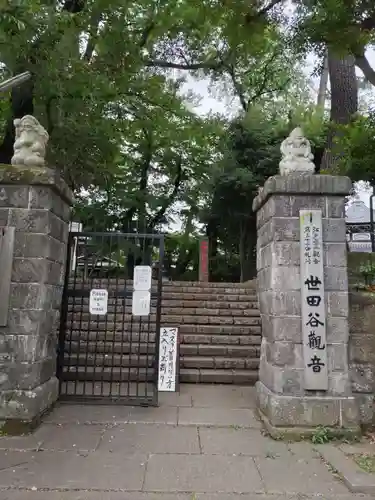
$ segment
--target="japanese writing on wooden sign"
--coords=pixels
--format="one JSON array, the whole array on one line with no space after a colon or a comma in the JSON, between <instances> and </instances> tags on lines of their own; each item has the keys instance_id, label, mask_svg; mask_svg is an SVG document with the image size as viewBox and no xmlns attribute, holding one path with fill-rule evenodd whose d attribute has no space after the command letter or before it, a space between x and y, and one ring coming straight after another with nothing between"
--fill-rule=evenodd
<instances>
[{"instance_id":1,"label":"japanese writing on wooden sign","mask_svg":"<svg viewBox=\"0 0 375 500\"><path fill-rule=\"evenodd\" d=\"M106 315L108 308L108 291L105 289L92 289L90 292L89 304L89 308L90 314L95 315Z\"/></svg>"},{"instance_id":2,"label":"japanese writing on wooden sign","mask_svg":"<svg viewBox=\"0 0 375 500\"><path fill-rule=\"evenodd\" d=\"M177 355L178 345L178 328L161 328L160 334L159 355L158 391L174 392L176 389Z\"/></svg>"},{"instance_id":3,"label":"japanese writing on wooden sign","mask_svg":"<svg viewBox=\"0 0 375 500\"><path fill-rule=\"evenodd\" d=\"M304 387L308 390L328 390L328 385L326 333L326 319L324 285L323 250L322 225L322 217L321 210L300 210L300 262L301 284L302 314L302 334L304 365Z\"/></svg>"}]
</instances>

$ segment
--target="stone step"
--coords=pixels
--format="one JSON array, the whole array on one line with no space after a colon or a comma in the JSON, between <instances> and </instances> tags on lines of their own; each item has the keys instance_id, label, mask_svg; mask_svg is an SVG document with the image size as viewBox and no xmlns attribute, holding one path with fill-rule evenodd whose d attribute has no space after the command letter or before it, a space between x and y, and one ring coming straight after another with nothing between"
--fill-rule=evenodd
<instances>
[{"instance_id":1,"label":"stone step","mask_svg":"<svg viewBox=\"0 0 375 500\"><path fill-rule=\"evenodd\" d=\"M215 335L207 335L203 334L199 335L195 334L183 334L180 340L181 344L208 345L208 344L217 345L252 345L261 346L261 336L253 335L221 335L223 334Z\"/></svg>"},{"instance_id":2,"label":"stone step","mask_svg":"<svg viewBox=\"0 0 375 500\"><path fill-rule=\"evenodd\" d=\"M77 340L65 343L65 351L68 353L82 353L91 355L95 353L108 355L123 354L127 356L130 354L146 354L151 355L155 352L156 346L155 342L122 342L106 340L91 341ZM221 357L252 358L260 358L260 346L255 344L237 345L231 345L219 344L215 345L199 344L180 344L180 356L207 356L212 357L217 356Z\"/></svg>"},{"instance_id":3,"label":"stone step","mask_svg":"<svg viewBox=\"0 0 375 500\"><path fill-rule=\"evenodd\" d=\"M65 344L65 351L70 352L77 353L77 352L93 354L93 353L106 354L111 356L113 354L122 354L129 356L130 353L135 354L145 354L152 355L156 349L155 341L145 342L139 342L138 338L136 342L125 342L108 340L88 341L76 338L78 339Z\"/></svg>"},{"instance_id":4,"label":"stone step","mask_svg":"<svg viewBox=\"0 0 375 500\"><path fill-rule=\"evenodd\" d=\"M181 356L180 361L180 368L189 368L221 370L245 370L243 369L257 370L259 366L259 359L255 358L245 358L225 357L217 356L213 357L205 356Z\"/></svg>"},{"instance_id":5,"label":"stone step","mask_svg":"<svg viewBox=\"0 0 375 500\"><path fill-rule=\"evenodd\" d=\"M96 328L97 325L90 325L90 328L80 328L77 324L77 328L67 331L65 337L69 340L88 340L95 341L97 340L123 342L137 341L146 342L155 338L155 329L151 330L147 330L147 325L144 325L145 329L141 330L135 328L126 330L119 328L116 330L108 328ZM179 330L180 341L184 342L200 344L207 344L206 340L203 340L204 337L241 337L249 339L249 344L261 341L261 330L255 327L248 329L239 328L228 329L203 327L199 327L195 329L191 326L186 329L184 324ZM230 345L232 342L228 342Z\"/></svg>"},{"instance_id":6,"label":"stone step","mask_svg":"<svg viewBox=\"0 0 375 500\"><path fill-rule=\"evenodd\" d=\"M254 303L251 307L239 308L224 307L213 309L202 307L162 307L161 312L162 316L175 315L181 315L188 316L192 315L205 316L259 316L258 304ZM126 307L120 306L108 306L106 315L102 319L108 318L112 315L116 314L116 317L128 317L131 313L131 307L130 305ZM83 314L92 319L96 319L96 316L90 314L88 306L81 307L81 304L72 304L68 306L68 313L69 317L75 314ZM152 315L156 315L156 307L151 307L150 311Z\"/></svg>"},{"instance_id":7,"label":"stone step","mask_svg":"<svg viewBox=\"0 0 375 500\"><path fill-rule=\"evenodd\" d=\"M104 382L143 381L154 381L155 373L153 368L130 368L122 369L119 367L106 367L103 369L98 369L95 367L77 366L67 366L63 368L62 379L64 381L76 381L80 382L87 381L99 382L104 381Z\"/></svg>"},{"instance_id":8,"label":"stone step","mask_svg":"<svg viewBox=\"0 0 375 500\"><path fill-rule=\"evenodd\" d=\"M89 353L79 354L75 352L66 352L64 356L64 366L86 367L84 366L96 367L100 370L106 367L120 367L124 368L133 367L152 367L154 362L154 355L141 355L136 354L132 355L120 354L106 354L94 353L96 354Z\"/></svg>"},{"instance_id":9,"label":"stone step","mask_svg":"<svg viewBox=\"0 0 375 500\"><path fill-rule=\"evenodd\" d=\"M184 324L208 325L256 326L262 324L258 310L252 310L254 314L246 316L225 316L215 315L211 316L191 315L162 315L160 323L164 326L173 326L178 327ZM79 313L70 312L67 316L67 323L69 326L72 322L76 325L74 328L83 328L82 324L89 325L99 325L106 326L107 329L111 328L116 329L125 327L130 329L129 325L140 324L144 324L151 325L156 323L156 315L152 314L147 317L134 317L130 315L110 314L103 316L93 316L85 312Z\"/></svg>"},{"instance_id":10,"label":"stone step","mask_svg":"<svg viewBox=\"0 0 375 500\"><path fill-rule=\"evenodd\" d=\"M199 291L191 292L187 293L180 290L174 291L169 291L163 290L162 295L163 300L190 300L213 301L238 302L249 302L258 300L257 294L253 293L236 293L232 292L222 293L219 291Z\"/></svg>"},{"instance_id":11,"label":"stone step","mask_svg":"<svg viewBox=\"0 0 375 500\"><path fill-rule=\"evenodd\" d=\"M161 301L163 306L172 307L203 307L214 308L223 307L238 308L254 307L254 304L258 304L258 299L257 295L210 294L185 294L178 292L169 293L167 292L163 292ZM111 306L117 305L117 307L125 305L131 307L132 301L131 297L110 297L108 299L108 305ZM76 304L83 305L88 307L89 303L89 296L83 297L78 295L74 297L68 297L68 304ZM151 305L156 306L157 302L157 298L154 294L151 298Z\"/></svg>"},{"instance_id":12,"label":"stone step","mask_svg":"<svg viewBox=\"0 0 375 500\"><path fill-rule=\"evenodd\" d=\"M181 368L180 373L180 381L184 383L197 383L224 384L247 385L254 385L258 379L258 370L218 370L186 368Z\"/></svg>"}]
</instances>

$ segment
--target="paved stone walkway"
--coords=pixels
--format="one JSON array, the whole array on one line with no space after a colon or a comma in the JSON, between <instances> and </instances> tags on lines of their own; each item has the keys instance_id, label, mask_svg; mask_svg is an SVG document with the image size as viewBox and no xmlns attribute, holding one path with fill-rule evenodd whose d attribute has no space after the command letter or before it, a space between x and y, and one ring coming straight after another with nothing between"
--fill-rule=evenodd
<instances>
[{"instance_id":1,"label":"paved stone walkway","mask_svg":"<svg viewBox=\"0 0 375 500\"><path fill-rule=\"evenodd\" d=\"M291 500L321 498L325 500L369 499L373 497L351 494L346 487L332 472L308 443L289 444L272 440L262 434L261 425L254 413L253 388L213 386L182 386L180 394L162 394L160 408L132 408L121 406L59 406L45 419L45 423L32 435L23 437L0 437L0 500L237 500Z\"/></svg>"}]
</instances>

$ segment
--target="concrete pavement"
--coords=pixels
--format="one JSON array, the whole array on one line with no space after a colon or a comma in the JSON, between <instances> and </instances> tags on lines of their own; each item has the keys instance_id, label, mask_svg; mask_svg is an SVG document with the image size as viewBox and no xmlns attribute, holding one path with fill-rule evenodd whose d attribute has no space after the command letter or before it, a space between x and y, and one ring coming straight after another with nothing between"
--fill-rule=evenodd
<instances>
[{"instance_id":1,"label":"concrete pavement","mask_svg":"<svg viewBox=\"0 0 375 500\"><path fill-rule=\"evenodd\" d=\"M62 405L57 407L34 434L29 436L0 438L0 500L227 500L289 500L321 498L327 500L352 500L361 498L368 500L373 497L352 494L309 443L305 442L290 444L270 439L262 433L261 425L254 412L253 388L225 386L181 386L181 394L162 394L159 408L133 408L122 406L82 406Z\"/></svg>"}]
</instances>

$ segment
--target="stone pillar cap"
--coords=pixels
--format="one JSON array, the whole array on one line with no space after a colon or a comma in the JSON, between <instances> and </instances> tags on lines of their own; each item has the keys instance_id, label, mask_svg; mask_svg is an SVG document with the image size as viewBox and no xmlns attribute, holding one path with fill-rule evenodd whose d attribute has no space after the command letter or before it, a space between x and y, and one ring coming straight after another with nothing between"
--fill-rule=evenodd
<instances>
[{"instance_id":1,"label":"stone pillar cap","mask_svg":"<svg viewBox=\"0 0 375 500\"><path fill-rule=\"evenodd\" d=\"M270 196L275 194L288 195L317 195L348 196L352 188L352 182L349 177L343 176L319 175L303 175L297 174L295 175L287 175L283 176L279 175L273 176L267 179L263 188L260 189L259 193L253 200L252 208L254 212L258 211L265 203Z\"/></svg>"},{"instance_id":2,"label":"stone pillar cap","mask_svg":"<svg viewBox=\"0 0 375 500\"><path fill-rule=\"evenodd\" d=\"M66 183L62 178L57 170L46 167L34 166L22 166L16 165L0 164L0 185L4 184L11 185L42 186L49 186L63 198L69 205L73 205L74 197L73 193Z\"/></svg>"}]
</instances>

